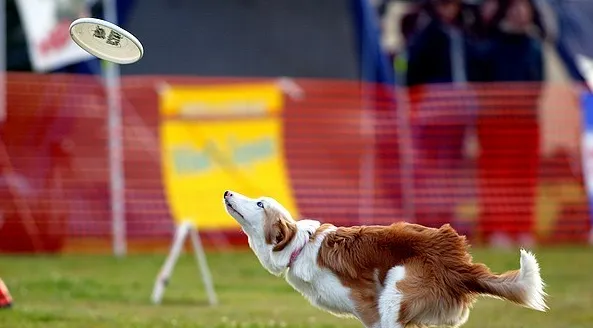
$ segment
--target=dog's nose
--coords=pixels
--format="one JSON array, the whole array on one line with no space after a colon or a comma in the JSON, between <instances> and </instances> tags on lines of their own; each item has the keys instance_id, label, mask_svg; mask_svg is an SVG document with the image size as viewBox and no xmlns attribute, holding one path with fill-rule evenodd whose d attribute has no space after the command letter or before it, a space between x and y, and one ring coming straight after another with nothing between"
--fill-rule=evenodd
<instances>
[{"instance_id":1,"label":"dog's nose","mask_svg":"<svg viewBox=\"0 0 593 328\"><path fill-rule=\"evenodd\" d=\"M232 196L232 192L231 194L228 190L226 191L225 191L224 195L225 199L227 197L231 197Z\"/></svg>"}]
</instances>

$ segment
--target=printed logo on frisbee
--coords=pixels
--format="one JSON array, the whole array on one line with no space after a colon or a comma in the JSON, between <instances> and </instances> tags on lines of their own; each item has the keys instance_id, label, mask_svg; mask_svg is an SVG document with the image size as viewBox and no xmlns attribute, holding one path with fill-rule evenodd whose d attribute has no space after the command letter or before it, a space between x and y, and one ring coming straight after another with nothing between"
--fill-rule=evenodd
<instances>
[{"instance_id":1,"label":"printed logo on frisbee","mask_svg":"<svg viewBox=\"0 0 593 328\"><path fill-rule=\"evenodd\" d=\"M108 35L106 32L104 27L97 25L93 31L93 36L95 39L102 40L107 44L116 47L121 47L121 44L123 37L121 34L113 30L110 30Z\"/></svg>"}]
</instances>

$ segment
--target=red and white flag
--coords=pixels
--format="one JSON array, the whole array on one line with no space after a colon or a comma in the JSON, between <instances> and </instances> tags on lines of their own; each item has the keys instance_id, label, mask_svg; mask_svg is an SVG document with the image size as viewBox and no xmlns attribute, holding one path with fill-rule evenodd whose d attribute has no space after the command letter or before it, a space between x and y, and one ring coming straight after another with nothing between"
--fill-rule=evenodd
<instances>
[{"instance_id":1,"label":"red and white flag","mask_svg":"<svg viewBox=\"0 0 593 328\"><path fill-rule=\"evenodd\" d=\"M40 72L50 71L71 64L91 59L91 55L76 45L71 39L69 33L69 25L76 19L82 17L90 17L90 4L96 1L80 0L16 0L17 5L28 44L30 59L34 70Z\"/></svg>"}]
</instances>

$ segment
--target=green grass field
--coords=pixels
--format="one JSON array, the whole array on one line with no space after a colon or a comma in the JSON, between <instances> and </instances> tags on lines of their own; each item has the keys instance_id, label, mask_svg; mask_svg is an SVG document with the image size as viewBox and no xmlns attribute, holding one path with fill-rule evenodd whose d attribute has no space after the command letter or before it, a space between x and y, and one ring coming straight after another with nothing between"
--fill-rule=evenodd
<instances>
[{"instance_id":1,"label":"green grass field","mask_svg":"<svg viewBox=\"0 0 593 328\"><path fill-rule=\"evenodd\" d=\"M255 257L249 252L209 253L209 261L221 304L217 307L208 307L197 267L189 255L182 256L166 293L164 304L157 306L150 304L149 299L155 276L163 260L163 255L131 256L121 261L107 256L94 256L18 257L0 256L0 276L4 279L15 299L14 308L0 311L0 327L14 328L21 327L111 327L347 327L361 327L355 320L336 318L312 307L297 292L292 290L282 279L271 276L261 268ZM522 308L495 299L482 299L476 305L466 327L482 328L495 327L564 328L593 327L593 249L579 248L536 249L548 287L550 312L542 313ZM484 262L497 272L517 268L519 264L519 252L499 252L475 249L473 253L476 261Z\"/></svg>"}]
</instances>

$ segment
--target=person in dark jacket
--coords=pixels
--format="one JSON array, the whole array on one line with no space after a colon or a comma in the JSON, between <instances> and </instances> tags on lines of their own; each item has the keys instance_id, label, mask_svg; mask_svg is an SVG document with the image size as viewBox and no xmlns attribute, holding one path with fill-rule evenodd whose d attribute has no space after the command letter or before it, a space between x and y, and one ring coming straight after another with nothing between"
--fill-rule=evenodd
<instances>
[{"instance_id":1,"label":"person in dark jacket","mask_svg":"<svg viewBox=\"0 0 593 328\"><path fill-rule=\"evenodd\" d=\"M410 38L408 48L409 61L406 81L408 86L413 86L434 83L467 82L466 69L464 59L467 50L463 35L462 5L461 0L427 0L424 6L424 11L430 18L429 22Z\"/></svg>"},{"instance_id":2,"label":"person in dark jacket","mask_svg":"<svg viewBox=\"0 0 593 328\"><path fill-rule=\"evenodd\" d=\"M478 225L480 234L492 245L507 247L517 243L528 247L534 243L533 232L536 192L539 162L540 138L538 118L538 104L544 79L544 57L541 39L544 32L533 3L529 0L499 0L499 9L494 19L494 27L488 35L490 45L487 62L482 71L485 79L496 83L487 85L488 91L492 96L482 96L483 103L478 120L478 138L481 150L478 162L478 172L481 208Z\"/></svg>"},{"instance_id":3,"label":"person in dark jacket","mask_svg":"<svg viewBox=\"0 0 593 328\"><path fill-rule=\"evenodd\" d=\"M406 75L410 107L410 122L412 134L415 203L415 218L418 223L435 227L448 223L454 223L457 203L463 195L456 176L460 174L467 128L475 122L475 109L471 105L472 98L468 82L474 80L472 65L472 44L466 41L462 6L461 0L429 0L424 7L424 12L429 18L428 22L419 21L419 31L414 32L410 37L407 49L408 63Z\"/></svg>"}]
</instances>

